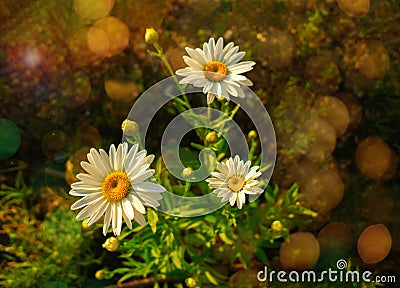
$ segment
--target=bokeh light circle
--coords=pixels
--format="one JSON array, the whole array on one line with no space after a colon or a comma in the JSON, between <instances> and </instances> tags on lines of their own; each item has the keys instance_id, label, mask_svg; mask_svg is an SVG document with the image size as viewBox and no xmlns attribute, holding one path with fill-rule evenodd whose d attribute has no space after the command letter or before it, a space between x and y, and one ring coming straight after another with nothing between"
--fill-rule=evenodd
<instances>
[{"instance_id":1,"label":"bokeh light circle","mask_svg":"<svg viewBox=\"0 0 400 288\"><path fill-rule=\"evenodd\" d=\"M292 62L293 57L295 53L294 45L293 40L287 32L280 30L271 28L267 31L265 36L261 35L258 37L259 41L255 44L254 49L257 55L259 55L259 62L266 58L268 62L268 65L274 68L280 68L289 66Z\"/></svg>"},{"instance_id":2,"label":"bokeh light circle","mask_svg":"<svg viewBox=\"0 0 400 288\"><path fill-rule=\"evenodd\" d=\"M346 131L350 122L350 118L349 113L346 106L342 101L337 98L329 96L320 96L315 102L313 108L315 114L319 117L329 122L335 130L337 137L342 136Z\"/></svg>"},{"instance_id":3,"label":"bokeh light circle","mask_svg":"<svg viewBox=\"0 0 400 288\"><path fill-rule=\"evenodd\" d=\"M112 9L114 5L115 0L74 0L74 9L76 14L83 18L92 20L96 20L103 17L107 16Z\"/></svg>"},{"instance_id":4,"label":"bokeh light circle","mask_svg":"<svg viewBox=\"0 0 400 288\"><path fill-rule=\"evenodd\" d=\"M29 77L33 77L38 76L48 69L49 61L48 48L46 44L37 40L31 39L24 39L17 42L17 44L7 48L6 51L7 57L14 69L23 75Z\"/></svg>"},{"instance_id":5,"label":"bokeh light circle","mask_svg":"<svg viewBox=\"0 0 400 288\"><path fill-rule=\"evenodd\" d=\"M341 10L350 16L355 17L361 17L366 16L368 12L370 7L370 0L337 0L337 3Z\"/></svg>"},{"instance_id":6,"label":"bokeh light circle","mask_svg":"<svg viewBox=\"0 0 400 288\"><path fill-rule=\"evenodd\" d=\"M364 263L369 264L373 264L383 261L390 252L392 245L392 238L390 232L385 225L381 224L374 224L364 229L360 235L358 241L358 252L360 257Z\"/></svg>"},{"instance_id":7,"label":"bokeh light circle","mask_svg":"<svg viewBox=\"0 0 400 288\"><path fill-rule=\"evenodd\" d=\"M317 236L318 241L321 249L321 253L342 253L351 248L352 242L352 233L348 225L344 222L332 222L323 227L319 232Z\"/></svg>"},{"instance_id":8,"label":"bokeh light circle","mask_svg":"<svg viewBox=\"0 0 400 288\"><path fill-rule=\"evenodd\" d=\"M129 102L136 98L139 94L141 92L142 88L141 86L131 81L126 81L111 79L106 79L104 83L104 86L108 96L115 101L120 102L125 102L123 103Z\"/></svg>"},{"instance_id":9,"label":"bokeh light circle","mask_svg":"<svg viewBox=\"0 0 400 288\"><path fill-rule=\"evenodd\" d=\"M21 142L21 135L20 131L13 121L4 118L0 120L0 132L1 130L0 137L0 160L4 160L9 158L13 156L18 150L20 146Z\"/></svg>"},{"instance_id":10,"label":"bokeh light circle","mask_svg":"<svg viewBox=\"0 0 400 288\"><path fill-rule=\"evenodd\" d=\"M358 43L356 47L355 64L355 68L359 69L361 73L365 75L368 79L383 79L388 71L390 67L390 60L388 52L384 45L377 41L373 40L366 40Z\"/></svg>"},{"instance_id":11,"label":"bokeh light circle","mask_svg":"<svg viewBox=\"0 0 400 288\"><path fill-rule=\"evenodd\" d=\"M73 108L78 107L82 105L88 101L90 94L92 90L90 81L89 77L81 72L77 72L69 76L63 78L58 85L60 92L61 99L64 101L66 106Z\"/></svg>"},{"instance_id":12,"label":"bokeh light circle","mask_svg":"<svg viewBox=\"0 0 400 288\"><path fill-rule=\"evenodd\" d=\"M310 160L316 162L321 162L331 155L335 148L336 144L336 133L334 128L325 120L318 117L312 117L305 122L300 132L298 137L302 137L304 142L305 150L304 155Z\"/></svg>"},{"instance_id":13,"label":"bokeh light circle","mask_svg":"<svg viewBox=\"0 0 400 288\"><path fill-rule=\"evenodd\" d=\"M69 50L72 64L77 66L81 66L91 64L96 64L100 62L107 54L109 49L109 39L107 34L107 38L104 37L103 41L98 48L97 46L93 48L96 44L96 43L100 41L99 36L106 34L103 30L93 27L80 29L72 36L69 42ZM90 44L93 50L94 48L95 53L89 47ZM92 33L89 37L89 30ZM102 32L98 32L99 29ZM108 51L102 51L106 49ZM96 54L95 52L101 52Z\"/></svg>"},{"instance_id":14,"label":"bokeh light circle","mask_svg":"<svg viewBox=\"0 0 400 288\"><path fill-rule=\"evenodd\" d=\"M316 92L329 94L337 90L340 83L341 79L340 71L337 65L329 56L322 55L312 57L307 61L305 69L305 78L311 83L312 91Z\"/></svg>"},{"instance_id":15,"label":"bokeh light circle","mask_svg":"<svg viewBox=\"0 0 400 288\"><path fill-rule=\"evenodd\" d=\"M354 130L360 124L362 117L362 107L360 103L356 97L352 94L347 92L342 92L335 95L335 96L345 104L349 113L349 122L348 129L350 130Z\"/></svg>"},{"instance_id":16,"label":"bokeh light circle","mask_svg":"<svg viewBox=\"0 0 400 288\"><path fill-rule=\"evenodd\" d=\"M342 179L337 171L331 170L320 170L315 174L311 177L310 177L302 190L302 192L308 205L314 209L319 212L327 212L331 210L336 207L341 201L343 197L344 193L344 184Z\"/></svg>"},{"instance_id":17,"label":"bokeh light circle","mask_svg":"<svg viewBox=\"0 0 400 288\"><path fill-rule=\"evenodd\" d=\"M79 180L76 176L77 174L85 172L81 166L81 164L80 166L81 161L87 161L87 154L89 153L90 149L87 147L82 147L75 151L71 157L65 162L65 179L68 185L70 185L75 182L78 182Z\"/></svg>"},{"instance_id":18,"label":"bokeh light circle","mask_svg":"<svg viewBox=\"0 0 400 288\"><path fill-rule=\"evenodd\" d=\"M70 139L67 133L63 131L59 130L54 130L45 134L42 139L42 145L41 143L42 150L46 156L50 159L55 160L61 160L65 157L70 141Z\"/></svg>"},{"instance_id":19,"label":"bokeh light circle","mask_svg":"<svg viewBox=\"0 0 400 288\"><path fill-rule=\"evenodd\" d=\"M110 49L110 40L108 35L104 30L94 27L90 27L87 31L86 38L87 42L87 46L90 50L92 52L101 58L106 56L108 53Z\"/></svg>"},{"instance_id":20,"label":"bokeh light circle","mask_svg":"<svg viewBox=\"0 0 400 288\"><path fill-rule=\"evenodd\" d=\"M317 164L304 157L292 161L285 173L284 179L282 180L281 185L288 188L292 186L295 182L299 184L300 188L304 186L308 179L312 176L317 172L318 172L319 168Z\"/></svg>"},{"instance_id":21,"label":"bokeh light circle","mask_svg":"<svg viewBox=\"0 0 400 288\"><path fill-rule=\"evenodd\" d=\"M109 43L109 50L105 53L106 57L111 57L116 55L123 51L128 45L130 37L130 32L128 27L126 23L114 17L108 16L110 17L105 17L98 20L94 23L92 27L100 29L104 31L108 35Z\"/></svg>"},{"instance_id":22,"label":"bokeh light circle","mask_svg":"<svg viewBox=\"0 0 400 288\"><path fill-rule=\"evenodd\" d=\"M358 144L356 151L356 163L361 172L366 176L371 179L376 179L381 177L388 169L391 163L392 155L391 149L387 143L383 141L380 137L376 136L369 136Z\"/></svg>"},{"instance_id":23,"label":"bokeh light circle","mask_svg":"<svg viewBox=\"0 0 400 288\"><path fill-rule=\"evenodd\" d=\"M102 138L97 128L92 125L88 123L81 123L77 128L72 139L73 139L73 144L79 147L80 146L86 146L88 147L101 148Z\"/></svg>"},{"instance_id":24,"label":"bokeh light circle","mask_svg":"<svg viewBox=\"0 0 400 288\"><path fill-rule=\"evenodd\" d=\"M281 246L279 255L281 264L284 269L289 270L298 270L309 269L313 267L316 263L319 257L320 253L320 249L319 244L317 240L313 234L309 232L297 232L289 235L289 237Z\"/></svg>"}]
</instances>

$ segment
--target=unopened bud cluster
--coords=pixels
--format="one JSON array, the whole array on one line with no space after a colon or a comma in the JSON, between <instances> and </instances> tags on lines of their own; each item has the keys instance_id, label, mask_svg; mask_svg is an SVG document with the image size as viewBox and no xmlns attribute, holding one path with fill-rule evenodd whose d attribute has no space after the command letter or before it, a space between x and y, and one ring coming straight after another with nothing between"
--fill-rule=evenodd
<instances>
[{"instance_id":1,"label":"unopened bud cluster","mask_svg":"<svg viewBox=\"0 0 400 288\"><path fill-rule=\"evenodd\" d=\"M103 245L102 243L102 247L111 252L114 252L118 250L119 246L119 240L115 237L109 237Z\"/></svg>"}]
</instances>

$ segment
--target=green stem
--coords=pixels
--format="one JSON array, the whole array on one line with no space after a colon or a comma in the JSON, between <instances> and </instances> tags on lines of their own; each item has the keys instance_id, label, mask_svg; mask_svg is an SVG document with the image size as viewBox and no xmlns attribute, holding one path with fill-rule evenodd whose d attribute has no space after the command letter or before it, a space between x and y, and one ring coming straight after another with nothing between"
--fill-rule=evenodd
<instances>
[{"instance_id":1,"label":"green stem","mask_svg":"<svg viewBox=\"0 0 400 288\"><path fill-rule=\"evenodd\" d=\"M0 174L1 173L13 172L22 170L24 169L18 166L14 167L12 167L0 170Z\"/></svg>"},{"instance_id":2,"label":"green stem","mask_svg":"<svg viewBox=\"0 0 400 288\"><path fill-rule=\"evenodd\" d=\"M186 197L188 192L190 191L191 186L191 182L187 181L186 182L184 188L184 192L183 197Z\"/></svg>"},{"instance_id":3,"label":"green stem","mask_svg":"<svg viewBox=\"0 0 400 288\"><path fill-rule=\"evenodd\" d=\"M238 103L235 108L231 111L231 115L229 117L232 119L237 112L239 110L240 106Z\"/></svg>"},{"instance_id":4,"label":"green stem","mask_svg":"<svg viewBox=\"0 0 400 288\"><path fill-rule=\"evenodd\" d=\"M167 68L168 72L169 72L170 76L174 76L175 75L175 74L167 58L166 58L162 48L158 43L159 42L157 42L153 44L156 49L158 53L157 56L160 58ZM182 96L184 100L187 104L187 106L191 107L187 97L184 90L181 85L180 85L178 80L174 77L174 80L179 88L182 94Z\"/></svg>"}]
</instances>

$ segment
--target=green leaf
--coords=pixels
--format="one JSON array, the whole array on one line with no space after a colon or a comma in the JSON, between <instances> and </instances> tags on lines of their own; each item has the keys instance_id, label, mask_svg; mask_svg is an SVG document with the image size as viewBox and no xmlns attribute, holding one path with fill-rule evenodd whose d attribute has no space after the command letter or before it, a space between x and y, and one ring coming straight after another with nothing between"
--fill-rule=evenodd
<instances>
[{"instance_id":1,"label":"green leaf","mask_svg":"<svg viewBox=\"0 0 400 288\"><path fill-rule=\"evenodd\" d=\"M209 271L206 271L205 274L206 277L211 284L218 285L218 283L214 276L212 275L211 274Z\"/></svg>"},{"instance_id":2,"label":"green leaf","mask_svg":"<svg viewBox=\"0 0 400 288\"><path fill-rule=\"evenodd\" d=\"M192 142L189 144L194 148L201 150L206 149L204 148L208 148L204 146L203 145Z\"/></svg>"},{"instance_id":3,"label":"green leaf","mask_svg":"<svg viewBox=\"0 0 400 288\"><path fill-rule=\"evenodd\" d=\"M256 257L264 264L268 264L269 262L264 250L260 247L257 247L256 251L255 252Z\"/></svg>"},{"instance_id":4,"label":"green leaf","mask_svg":"<svg viewBox=\"0 0 400 288\"><path fill-rule=\"evenodd\" d=\"M211 224L215 224L216 220L216 217L212 215L206 215L204 218L205 221L211 223Z\"/></svg>"},{"instance_id":5,"label":"green leaf","mask_svg":"<svg viewBox=\"0 0 400 288\"><path fill-rule=\"evenodd\" d=\"M176 267L176 268L181 269L182 269L182 266L180 258L179 259L178 251L174 251L170 254L171 258L171 259L173 263Z\"/></svg>"},{"instance_id":6,"label":"green leaf","mask_svg":"<svg viewBox=\"0 0 400 288\"><path fill-rule=\"evenodd\" d=\"M130 272L132 273L128 273L123 276L118 280L118 284L119 284L125 281L130 278L137 276L140 276L135 272Z\"/></svg>"},{"instance_id":7,"label":"green leaf","mask_svg":"<svg viewBox=\"0 0 400 288\"><path fill-rule=\"evenodd\" d=\"M150 226L153 233L156 233L157 227L158 218L158 214L152 209L148 209L147 212L148 214L147 219L148 217L148 222Z\"/></svg>"},{"instance_id":8,"label":"green leaf","mask_svg":"<svg viewBox=\"0 0 400 288\"><path fill-rule=\"evenodd\" d=\"M226 234L227 233L219 233L218 235L221 240L225 243L229 245L233 245L235 243L234 240L230 239Z\"/></svg>"},{"instance_id":9,"label":"green leaf","mask_svg":"<svg viewBox=\"0 0 400 288\"><path fill-rule=\"evenodd\" d=\"M196 247L198 247L202 245L206 242L206 239L204 235L199 233L191 233L186 236L187 242Z\"/></svg>"}]
</instances>

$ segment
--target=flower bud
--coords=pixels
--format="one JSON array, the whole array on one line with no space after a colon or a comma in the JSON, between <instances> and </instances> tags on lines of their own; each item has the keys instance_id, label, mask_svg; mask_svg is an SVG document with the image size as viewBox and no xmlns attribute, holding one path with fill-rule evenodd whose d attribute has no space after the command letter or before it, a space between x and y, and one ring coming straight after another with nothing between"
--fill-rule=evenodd
<instances>
[{"instance_id":1,"label":"flower bud","mask_svg":"<svg viewBox=\"0 0 400 288\"><path fill-rule=\"evenodd\" d=\"M277 220L275 221L271 224L271 229L275 232L281 232L283 228L283 226L281 222Z\"/></svg>"},{"instance_id":2,"label":"flower bud","mask_svg":"<svg viewBox=\"0 0 400 288\"><path fill-rule=\"evenodd\" d=\"M121 127L121 128L126 135L127 136L133 136L139 131L137 122L129 120L130 119L126 119L122 122Z\"/></svg>"},{"instance_id":3,"label":"flower bud","mask_svg":"<svg viewBox=\"0 0 400 288\"><path fill-rule=\"evenodd\" d=\"M218 137L219 138L217 133L214 131L211 132L206 135L206 141L210 143L214 143L218 141Z\"/></svg>"},{"instance_id":4,"label":"flower bud","mask_svg":"<svg viewBox=\"0 0 400 288\"><path fill-rule=\"evenodd\" d=\"M222 94L220 97L217 97L217 100L221 102L225 100L225 98Z\"/></svg>"},{"instance_id":5,"label":"flower bud","mask_svg":"<svg viewBox=\"0 0 400 288\"><path fill-rule=\"evenodd\" d=\"M186 285L188 286L186 287L192 288L197 286L197 280L196 282L195 278L191 277L189 279L188 277L185 281Z\"/></svg>"},{"instance_id":6,"label":"flower bud","mask_svg":"<svg viewBox=\"0 0 400 288\"><path fill-rule=\"evenodd\" d=\"M183 169L182 174L183 176L187 178L191 177L193 173L193 169L191 167L187 167Z\"/></svg>"},{"instance_id":7,"label":"flower bud","mask_svg":"<svg viewBox=\"0 0 400 288\"><path fill-rule=\"evenodd\" d=\"M104 272L102 270L98 270L97 272L96 270L95 277L95 278L99 280L103 280L104 278Z\"/></svg>"},{"instance_id":8,"label":"flower bud","mask_svg":"<svg viewBox=\"0 0 400 288\"><path fill-rule=\"evenodd\" d=\"M256 139L258 136L257 132L255 130L251 130L248 134L248 138L251 139Z\"/></svg>"},{"instance_id":9,"label":"flower bud","mask_svg":"<svg viewBox=\"0 0 400 288\"><path fill-rule=\"evenodd\" d=\"M159 33L153 28L146 28L145 36L145 40L147 44L153 44L157 42L159 38Z\"/></svg>"},{"instance_id":10,"label":"flower bud","mask_svg":"<svg viewBox=\"0 0 400 288\"><path fill-rule=\"evenodd\" d=\"M117 251L119 247L119 240L115 237L109 237L103 245L102 243L102 247L111 252Z\"/></svg>"},{"instance_id":11,"label":"flower bud","mask_svg":"<svg viewBox=\"0 0 400 288\"><path fill-rule=\"evenodd\" d=\"M89 218L87 218L83 220L81 226L82 224L82 229L88 231L86 230L91 230L92 226L90 225L88 225Z\"/></svg>"}]
</instances>

